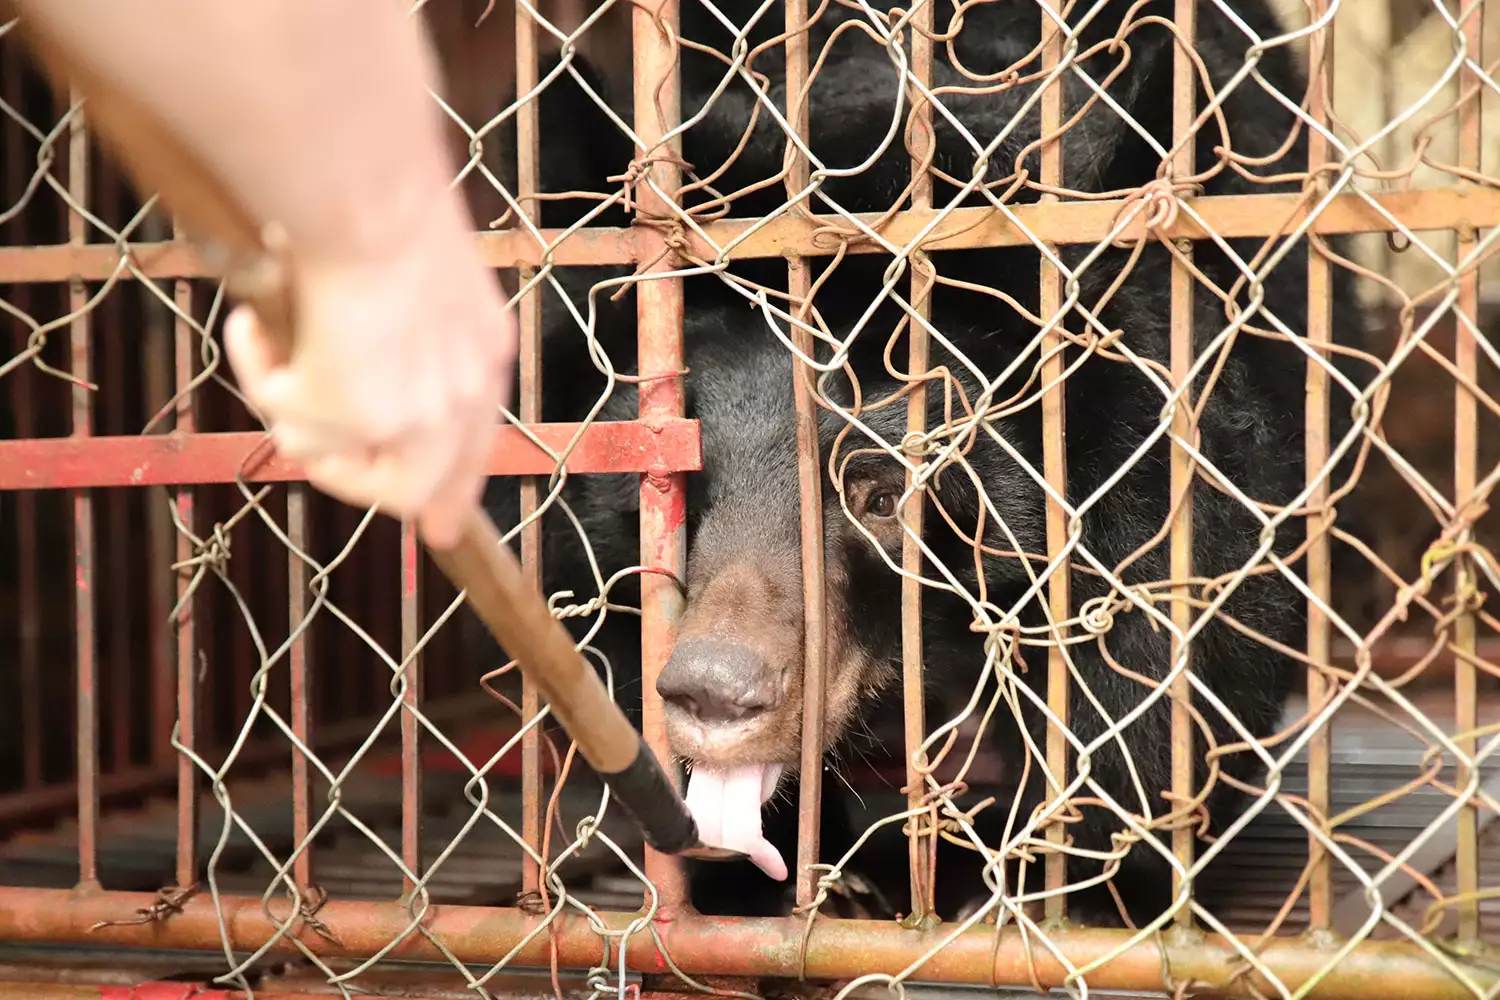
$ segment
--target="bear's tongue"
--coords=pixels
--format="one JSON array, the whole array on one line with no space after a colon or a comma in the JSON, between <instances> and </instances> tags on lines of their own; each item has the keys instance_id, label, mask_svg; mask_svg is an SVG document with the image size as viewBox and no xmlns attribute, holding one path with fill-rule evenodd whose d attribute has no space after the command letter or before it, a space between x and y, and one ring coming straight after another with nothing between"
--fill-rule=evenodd
<instances>
[{"instance_id":1,"label":"bear's tongue","mask_svg":"<svg viewBox=\"0 0 1500 1000\"><path fill-rule=\"evenodd\" d=\"M745 854L767 875L779 881L787 879L787 867L779 852L762 835L761 807L774 792L782 767L778 764L719 768L697 762L690 773L685 800L697 824L701 840L709 846L728 848Z\"/></svg>"}]
</instances>

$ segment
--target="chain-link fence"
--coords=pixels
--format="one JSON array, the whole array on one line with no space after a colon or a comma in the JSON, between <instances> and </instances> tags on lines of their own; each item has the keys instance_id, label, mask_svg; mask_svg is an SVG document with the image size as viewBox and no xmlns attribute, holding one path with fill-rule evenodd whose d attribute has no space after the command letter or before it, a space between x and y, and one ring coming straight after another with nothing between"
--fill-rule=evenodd
<instances>
[{"instance_id":1,"label":"chain-link fence","mask_svg":"<svg viewBox=\"0 0 1500 1000\"><path fill-rule=\"evenodd\" d=\"M782 883L744 863L683 865L648 850L406 529L318 497L270 447L221 358L222 292L197 255L90 144L86 106L50 92L0 35L6 359L0 363L0 579L8 620L0 667L0 977L32 989L63 961L88 983L175 979L263 993L915 994L933 983L1092 993L1459 997L1500 993L1494 938L1497 682L1489 495L1500 472L1487 263L1497 238L1492 17L1477 3L1051 0L519 3L419 2L443 60L442 108L484 252L512 293L523 331L518 403L499 428L488 506L659 756L685 762L700 795L749 781L762 788L764 832L791 872Z\"/></svg>"}]
</instances>

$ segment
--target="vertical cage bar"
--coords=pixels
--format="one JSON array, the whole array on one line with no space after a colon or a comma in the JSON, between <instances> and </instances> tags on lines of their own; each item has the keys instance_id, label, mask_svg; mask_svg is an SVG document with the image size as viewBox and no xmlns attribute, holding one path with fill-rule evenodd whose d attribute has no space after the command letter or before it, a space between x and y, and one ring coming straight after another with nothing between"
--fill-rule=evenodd
<instances>
[{"instance_id":1,"label":"vertical cage bar","mask_svg":"<svg viewBox=\"0 0 1500 1000\"><path fill-rule=\"evenodd\" d=\"M186 568L177 572L177 689L178 743L188 751L196 746L198 712L196 598L188 592L193 572ZM174 322L176 403L175 408L175 431L182 436L196 433L196 394L189 390L195 373L195 332L190 319L194 306L193 286L189 280L177 280L174 285L174 297L178 315ZM197 882L198 793L196 767L186 753L178 755L178 814L176 876L179 888L188 888ZM177 517L181 525L176 542L176 558L181 564L195 556L190 535L195 529L196 489L184 485L176 490ZM174 238L182 239L181 226L174 222Z\"/></svg>"},{"instance_id":2,"label":"vertical cage bar","mask_svg":"<svg viewBox=\"0 0 1500 1000\"><path fill-rule=\"evenodd\" d=\"M1193 246L1190 240L1180 241L1172 261L1170 289L1170 366L1173 386L1181 390L1173 416L1169 496L1178 504L1170 529L1170 571L1173 584L1172 620L1174 627L1172 665L1182 658L1185 672L1172 685L1171 730L1173 810L1192 798L1194 781L1194 743L1191 713L1191 688L1185 671L1191 669L1192 651L1177 637L1191 628L1194 616L1191 597L1193 531L1192 514L1194 468L1189 450L1174 442L1193 440L1193 400L1188 381L1194 358L1194 278L1191 267ZM1176 0L1174 16L1179 41L1173 48L1173 177L1188 177L1194 172L1195 69L1186 46L1194 45L1196 25L1196 0ZM1184 870L1192 868L1196 823L1180 821L1172 830L1173 854ZM1185 905L1174 913L1177 923L1186 927L1192 924L1192 910ZM1183 877L1174 872L1174 894L1183 891Z\"/></svg>"},{"instance_id":3,"label":"vertical cage bar","mask_svg":"<svg viewBox=\"0 0 1500 1000\"><path fill-rule=\"evenodd\" d=\"M332 650L322 661L340 676L329 678L335 689L342 685L351 683L352 677L369 662L369 651L351 629L335 629ZM353 689L359 694L355 698L330 700L340 722L354 716L367 714L375 710L374 697L381 692L377 684L352 684ZM361 513L348 505L336 503L329 508L326 515L332 523L332 533L344 544L359 527ZM347 580L340 574L339 600L357 607L369 606L354 589L352 578ZM351 553L347 565L363 567L371 547L364 546ZM319 674L325 675L330 671L326 669ZM333 589L330 578L330 596Z\"/></svg>"},{"instance_id":4,"label":"vertical cage bar","mask_svg":"<svg viewBox=\"0 0 1500 1000\"><path fill-rule=\"evenodd\" d=\"M1473 659L1476 640L1476 618L1471 597L1480 580L1468 555L1460 554L1455 561L1457 606L1462 610L1455 622L1455 688L1457 744L1463 754L1471 757L1477 750L1478 707L1477 672ZM1475 175L1482 168L1482 98L1486 88L1471 66L1482 66L1482 2L1472 0L1463 10L1460 24L1465 36L1469 62L1460 75L1460 93L1471 87L1474 92L1459 112L1459 165ZM1457 906L1459 940L1472 942L1480 939L1478 807L1469 801L1457 816L1456 890L1463 899ZM1478 463L1477 399L1462 381L1455 387L1455 497L1458 510L1466 515L1475 495ZM1479 265L1475 263L1459 277L1458 317L1455 322L1455 363L1462 377L1470 386L1478 383ZM1474 227L1465 227L1457 233L1457 254L1459 261L1475 251L1479 235ZM1469 768L1462 768L1457 780L1461 787L1470 780ZM1462 539L1468 540L1473 532L1466 529Z\"/></svg>"},{"instance_id":5,"label":"vertical cage bar","mask_svg":"<svg viewBox=\"0 0 1500 1000\"><path fill-rule=\"evenodd\" d=\"M174 596L171 565L174 561L173 528L169 510L170 494L165 487L154 487L148 494L146 515L149 540L150 604L149 612L151 709L150 764L154 770L167 771L174 751L171 744L172 730L176 717L176 682L169 628ZM173 368L170 315L143 280L140 292L144 306L145 340L142 365L147 413L154 413L172 397ZM168 227L163 215L153 212L142 224L144 238L155 243L165 238Z\"/></svg>"},{"instance_id":6,"label":"vertical cage bar","mask_svg":"<svg viewBox=\"0 0 1500 1000\"><path fill-rule=\"evenodd\" d=\"M922 588L917 579L923 572L923 554L918 541L924 530L925 492L914 493L905 509L905 520L912 534L903 537L902 566L907 575L902 578L902 648L905 760L908 810L920 809L926 798L924 771L927 761L921 747L926 737L922 613ZM911 905L909 919L918 925L933 912L937 839L933 827L915 818L910 822L908 840ZM933 144L932 111L922 92L914 92L911 109L913 154L911 208L924 211L932 207L932 177L924 162ZM927 387L924 377L929 365L930 339L927 329L914 318L909 318L908 373L913 380L908 398L907 434L922 435L926 429ZM911 15L911 72L923 90L931 89L933 0L920 0ZM931 265L924 251L913 253L909 288L913 311L924 320L930 317L932 286L927 270ZM906 486L911 489L913 477L908 474Z\"/></svg>"},{"instance_id":7,"label":"vertical cage bar","mask_svg":"<svg viewBox=\"0 0 1500 1000\"><path fill-rule=\"evenodd\" d=\"M1305 482L1311 483L1330 459L1330 424L1329 377L1323 366L1310 359L1307 364L1305 422ZM1331 264L1309 241L1308 266L1307 339L1320 357L1331 359L1324 346L1331 342ZM1326 127L1333 88L1334 25L1330 24L1310 39L1309 61L1312 71L1308 113L1318 125ZM1308 743L1308 800L1316 820L1330 833L1326 825L1331 804L1330 772L1332 728L1336 720L1332 719ZM1309 924L1316 931L1329 928L1332 918L1333 897L1331 857L1315 837L1309 836ZM1327 524L1320 518L1308 519L1307 584L1324 605L1331 596L1331 558ZM1328 663L1331 647L1330 623L1316 602L1308 602L1307 651L1312 664ZM1316 713L1332 693L1326 675L1315 668L1309 670L1307 681L1308 710ZM1328 159L1328 140L1318 128L1309 129L1308 170L1315 171ZM1308 501L1314 509L1326 503L1330 492L1326 481L1315 487ZM1313 0L1312 17L1320 20L1326 13L1328 0ZM1313 175L1320 190L1327 190L1326 177Z\"/></svg>"},{"instance_id":8,"label":"vertical cage bar","mask_svg":"<svg viewBox=\"0 0 1500 1000\"><path fill-rule=\"evenodd\" d=\"M543 289L539 286L517 304L519 325L519 417L526 424L541 422L541 310ZM517 192L520 203L540 215L541 201L527 201L540 191L540 131L538 100L531 100L517 110ZM521 747L522 773L522 835L526 843L540 855L542 831L541 727L534 727L523 735ZM542 539L540 519L528 523L539 506L541 481L536 477L525 477L520 481L521 553L522 566L535 588L542 588ZM536 87L539 79L537 25L524 4L515 5L516 94L526 94ZM522 725L534 718L543 709L540 694L533 680L522 676ZM541 885L541 869L529 854L522 852L522 893L536 893ZM537 273L534 268L521 268L518 277L522 287Z\"/></svg>"},{"instance_id":9,"label":"vertical cage bar","mask_svg":"<svg viewBox=\"0 0 1500 1000\"><path fill-rule=\"evenodd\" d=\"M821 782L825 711L826 623L819 423L814 370L794 360L794 390L799 477L804 627L803 705L796 868L798 905L807 905L815 898L818 878L812 866L819 862L821 823ZM806 142L809 131L805 104L799 103L808 79L809 62L806 0L785 0L786 113L798 136ZM811 314L811 269L805 257L788 257L789 292L796 317L806 320ZM809 164L794 145L785 186L790 197L800 193L809 183ZM812 357L815 339L805 330L795 327L791 330L794 345L802 352Z\"/></svg>"},{"instance_id":10,"label":"vertical cage bar","mask_svg":"<svg viewBox=\"0 0 1500 1000\"><path fill-rule=\"evenodd\" d=\"M303 747L311 749L311 716L309 703L307 630L301 624L308 610L306 567L301 556L308 551L307 486L293 482L287 489L287 536L293 547L287 558L289 628L301 630L293 637L289 652L289 721L294 734ZM294 844L303 844L311 829L310 762L306 754L294 746L291 763L293 830ZM312 849L310 843L295 856L293 864L293 878L299 889L307 890L312 884Z\"/></svg>"},{"instance_id":11,"label":"vertical cage bar","mask_svg":"<svg viewBox=\"0 0 1500 1000\"><path fill-rule=\"evenodd\" d=\"M97 827L99 803L98 774L99 765L97 683L96 588L93 501L90 489L72 490L74 521L76 684L76 760L78 795L79 886L97 887ZM88 289L81 277L70 280L69 292L72 389L72 437L89 437L93 432L92 397L85 384L90 380L91 328L90 317L82 312L88 300ZM69 124L68 159L68 191L75 207L70 206L67 225L70 246L81 247L87 242L88 223L79 210L87 204L89 180L88 134L80 94L70 94L74 112Z\"/></svg>"},{"instance_id":12,"label":"vertical cage bar","mask_svg":"<svg viewBox=\"0 0 1500 1000\"><path fill-rule=\"evenodd\" d=\"M674 47L662 29L676 34L679 18L678 0L661 0L654 11L642 5L632 7L635 132L644 146L638 155L651 165L635 188L638 220L671 219L681 175L673 158L680 156L679 139L663 149L663 139L679 122L680 95ZM683 291L681 278L654 278L650 275L672 270L671 257L663 257L636 286L638 328L639 418L648 421L684 415L683 365ZM641 576L643 735L661 761L670 760L662 701L655 684L670 653L682 600L674 581L654 573ZM648 472L642 476L640 490L641 564L685 577L686 478L680 473ZM657 890L662 908L669 913L688 905L685 877L677 859L646 848L646 874ZM653 257L662 237L654 235L642 242Z\"/></svg>"},{"instance_id":13,"label":"vertical cage bar","mask_svg":"<svg viewBox=\"0 0 1500 1000\"><path fill-rule=\"evenodd\" d=\"M19 594L19 720L22 748L22 776L26 790L40 787L44 779L43 765L41 683L40 563L37 545L37 493L22 490L15 495ZM29 138L18 122L6 120L5 170L7 197L15 197L26 188L32 158L20 154ZM36 437L37 427L32 371L16 371L9 378L16 434L22 439ZM13 57L3 60L3 86L6 99L14 107L26 107L24 61ZM22 213L10 223L18 228L17 239L22 243L32 243L30 213ZM13 286L17 307L28 311L32 294L30 286ZM17 352L27 349L28 332L17 323Z\"/></svg>"},{"instance_id":14,"label":"vertical cage bar","mask_svg":"<svg viewBox=\"0 0 1500 1000\"><path fill-rule=\"evenodd\" d=\"M105 587L109 639L104 654L102 676L107 682L108 699L106 703L111 724L109 770L118 773L131 767L132 730L136 715L132 705L139 669L131 644L135 591L132 585L130 508L134 494L114 491L103 496L109 581ZM126 352L133 356L140 347L135 341L125 342L124 333L126 288L117 288L95 307L94 315L103 327L100 356L103 413L102 426L95 429L105 435L126 433ZM97 177L98 216L112 222L125 215L119 171L102 162Z\"/></svg>"},{"instance_id":15,"label":"vertical cage bar","mask_svg":"<svg viewBox=\"0 0 1500 1000\"><path fill-rule=\"evenodd\" d=\"M1066 499L1067 481L1065 430L1064 339L1060 332L1063 291L1060 271L1044 257L1039 270L1040 318L1052 327L1043 337L1043 379L1042 418L1044 474L1051 489ZM1048 726L1046 744L1047 768L1060 789L1068 782L1068 742L1063 728L1069 723L1069 679L1064 627L1054 627L1048 658L1048 706L1061 725ZM1045 186L1060 187L1063 175L1062 148L1059 133L1063 118L1063 85L1061 77L1048 86L1041 99L1041 134L1049 139L1041 146L1041 180ZM1055 921L1066 918L1066 900L1061 891L1066 884L1066 856L1060 851L1066 832L1062 823L1056 819L1047 826L1046 839L1058 847L1045 858L1045 887L1049 893L1044 904L1045 918ZM1062 19L1056 0L1042 0L1043 72L1049 74L1060 64L1063 52L1063 29L1053 18ZM1067 620L1070 601L1070 575L1066 564L1059 565L1048 580L1049 611L1054 623ZM1057 559L1066 545L1068 530L1066 509L1049 498L1046 515L1046 531L1049 562ZM1042 194L1042 204L1057 203L1057 195Z\"/></svg>"},{"instance_id":16,"label":"vertical cage bar","mask_svg":"<svg viewBox=\"0 0 1500 1000\"><path fill-rule=\"evenodd\" d=\"M403 672L406 685L401 697L402 787L401 809L402 821L402 859L409 871L420 877L422 861L421 847L422 775L420 763L420 728L416 713L420 707L421 654L415 650L420 637L419 598L420 553L415 523L402 523L400 540L401 562L401 641ZM414 883L404 879L404 894L414 891Z\"/></svg>"},{"instance_id":17,"label":"vertical cage bar","mask_svg":"<svg viewBox=\"0 0 1500 1000\"><path fill-rule=\"evenodd\" d=\"M669 219L682 177L672 157L679 156L679 138L664 149L661 140L677 124L680 104L674 47L661 28L676 34L679 0L661 0L654 12L641 5L630 10L634 43L634 128L644 146L638 155L650 165L635 190L637 220ZM636 286L636 332L639 339L640 421L682 416L682 278L650 276L673 268L669 258L662 258ZM642 699L642 731L647 743L662 762L672 759L666 739L666 716L654 685L672 650L672 638L683 603L675 583L655 572L640 576L640 695ZM687 490L681 472L648 472L640 478L640 564L685 578L687 546ZM646 847L646 873L667 913L687 907L687 885L677 860ZM658 234L646 242L651 253L662 241Z\"/></svg>"}]
</instances>

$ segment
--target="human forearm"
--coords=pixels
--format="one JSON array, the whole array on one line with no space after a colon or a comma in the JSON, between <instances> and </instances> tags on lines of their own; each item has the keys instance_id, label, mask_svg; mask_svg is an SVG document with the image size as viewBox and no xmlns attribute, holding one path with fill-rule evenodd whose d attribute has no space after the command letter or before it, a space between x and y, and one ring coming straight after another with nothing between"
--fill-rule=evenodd
<instances>
[{"instance_id":1,"label":"human forearm","mask_svg":"<svg viewBox=\"0 0 1500 1000\"><path fill-rule=\"evenodd\" d=\"M306 262L363 260L389 252L393 243L468 223L461 202L447 187L449 169L440 141L438 112L425 91L436 71L414 18L392 0L254 0L19 0L22 16L56 37L67 37L70 48L103 78L149 109L232 188L252 217L277 221L289 235L289 251Z\"/></svg>"}]
</instances>

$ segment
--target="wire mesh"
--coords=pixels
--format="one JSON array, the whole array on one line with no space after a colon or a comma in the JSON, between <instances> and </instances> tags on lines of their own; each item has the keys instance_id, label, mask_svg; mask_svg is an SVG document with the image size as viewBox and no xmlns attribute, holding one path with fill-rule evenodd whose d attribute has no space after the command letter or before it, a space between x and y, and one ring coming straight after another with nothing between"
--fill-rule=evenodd
<instances>
[{"instance_id":1,"label":"wire mesh","mask_svg":"<svg viewBox=\"0 0 1500 1000\"><path fill-rule=\"evenodd\" d=\"M936 982L1161 994L1495 996L1496 691L1492 490L1500 475L1490 270L1496 235L1494 18L1482 4L1112 0L531 3L415 2L443 59L436 93L484 253L512 294L524 337L516 412L502 414L488 503L545 592L659 753L694 768L755 767L780 775L764 823L794 871L784 886L745 866L682 865L648 851L404 527L318 497L270 449L221 358L222 291L178 232L88 144L87 106L47 91L0 35L5 190L0 271L10 350L0 372L0 588L12 593L0 759L0 940L217 949L219 986L276 993L276 963L292 955L320 987L353 994L406 962L431 962L445 988L508 993L516 969L541 969L555 992L771 994L801 976L842 997Z\"/></svg>"}]
</instances>

